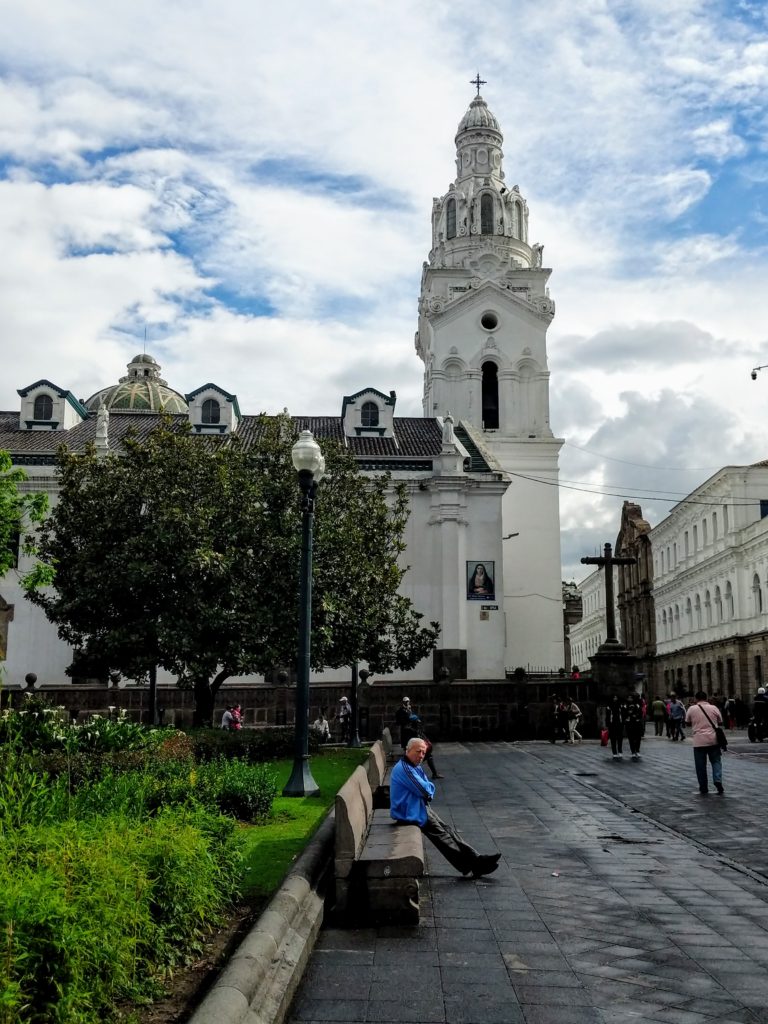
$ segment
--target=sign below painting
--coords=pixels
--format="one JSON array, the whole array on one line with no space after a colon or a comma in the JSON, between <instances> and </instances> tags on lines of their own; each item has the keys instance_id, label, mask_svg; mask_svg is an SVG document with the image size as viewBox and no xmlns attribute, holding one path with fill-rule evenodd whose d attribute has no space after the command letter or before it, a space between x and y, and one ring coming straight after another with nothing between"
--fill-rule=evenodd
<instances>
[{"instance_id":1,"label":"sign below painting","mask_svg":"<svg viewBox=\"0 0 768 1024\"><path fill-rule=\"evenodd\" d=\"M495 601L495 586L494 582L495 572L495 562L487 561L466 561L467 600L482 601Z\"/></svg>"}]
</instances>

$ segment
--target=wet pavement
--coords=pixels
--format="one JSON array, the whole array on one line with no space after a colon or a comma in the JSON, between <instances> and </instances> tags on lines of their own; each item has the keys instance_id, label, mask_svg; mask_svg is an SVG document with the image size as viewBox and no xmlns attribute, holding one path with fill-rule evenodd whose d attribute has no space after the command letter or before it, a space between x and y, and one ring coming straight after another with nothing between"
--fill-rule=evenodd
<instances>
[{"instance_id":1,"label":"wet pavement","mask_svg":"<svg viewBox=\"0 0 768 1024\"><path fill-rule=\"evenodd\" d=\"M673 1024L768 1022L768 744L750 745L743 736L733 741L724 761L725 796L699 796L690 744L647 737L640 762L613 762L608 752L592 741L573 747L543 743L445 744L437 752L442 779L434 807L482 852L501 851L501 866L495 874L480 880L461 879L425 840L429 874L422 887L422 924L417 928L324 929L291 1011L290 1022L412 1022L422 1024L639 1024L652 1021Z\"/></svg>"}]
</instances>

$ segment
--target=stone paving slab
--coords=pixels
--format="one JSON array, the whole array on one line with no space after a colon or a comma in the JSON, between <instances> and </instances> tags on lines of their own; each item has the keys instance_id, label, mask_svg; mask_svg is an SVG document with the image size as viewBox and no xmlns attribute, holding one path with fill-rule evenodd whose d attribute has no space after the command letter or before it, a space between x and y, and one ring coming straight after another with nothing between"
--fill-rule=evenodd
<instances>
[{"instance_id":1,"label":"stone paving slab","mask_svg":"<svg viewBox=\"0 0 768 1024\"><path fill-rule=\"evenodd\" d=\"M494 875L478 880L461 879L428 843L422 922L418 928L323 929L290 1015L290 1024L319 1022L449 1024L768 1024L768 761L736 752L725 756L726 797L698 796L690 745L652 739L644 743L641 762L614 762L595 742L578 745L483 743L440 747L442 780L435 807L483 851L501 851L501 866Z\"/></svg>"}]
</instances>

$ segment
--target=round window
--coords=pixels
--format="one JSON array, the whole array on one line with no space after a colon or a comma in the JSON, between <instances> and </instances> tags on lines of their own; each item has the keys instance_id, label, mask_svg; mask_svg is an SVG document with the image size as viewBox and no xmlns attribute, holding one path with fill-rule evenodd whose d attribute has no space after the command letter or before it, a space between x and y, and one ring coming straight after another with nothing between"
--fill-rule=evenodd
<instances>
[{"instance_id":1,"label":"round window","mask_svg":"<svg viewBox=\"0 0 768 1024\"><path fill-rule=\"evenodd\" d=\"M499 322L498 317L494 312L485 312L481 317L481 326L488 331L493 330L497 327Z\"/></svg>"}]
</instances>

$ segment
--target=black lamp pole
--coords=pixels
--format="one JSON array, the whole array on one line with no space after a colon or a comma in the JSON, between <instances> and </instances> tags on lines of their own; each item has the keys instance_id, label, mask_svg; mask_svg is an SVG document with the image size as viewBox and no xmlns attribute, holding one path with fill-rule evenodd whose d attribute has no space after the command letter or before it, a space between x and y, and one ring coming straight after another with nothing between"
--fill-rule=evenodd
<instances>
[{"instance_id":1,"label":"black lamp pole","mask_svg":"<svg viewBox=\"0 0 768 1024\"><path fill-rule=\"evenodd\" d=\"M361 746L359 735L358 696L358 666L356 661L351 665L351 717L350 732L347 746L353 748L357 748Z\"/></svg>"},{"instance_id":2,"label":"black lamp pole","mask_svg":"<svg viewBox=\"0 0 768 1024\"><path fill-rule=\"evenodd\" d=\"M311 620L311 590L314 502L317 485L312 469L298 468L299 486L302 493L302 537L300 573L299 620L299 648L297 664L296 706L295 713L295 745L294 762L290 778L282 792L285 797L299 797L316 795L320 790L312 775L308 760L308 732ZM306 430L310 440L314 444L310 433ZM294 465L296 460L294 449Z\"/></svg>"}]
</instances>

